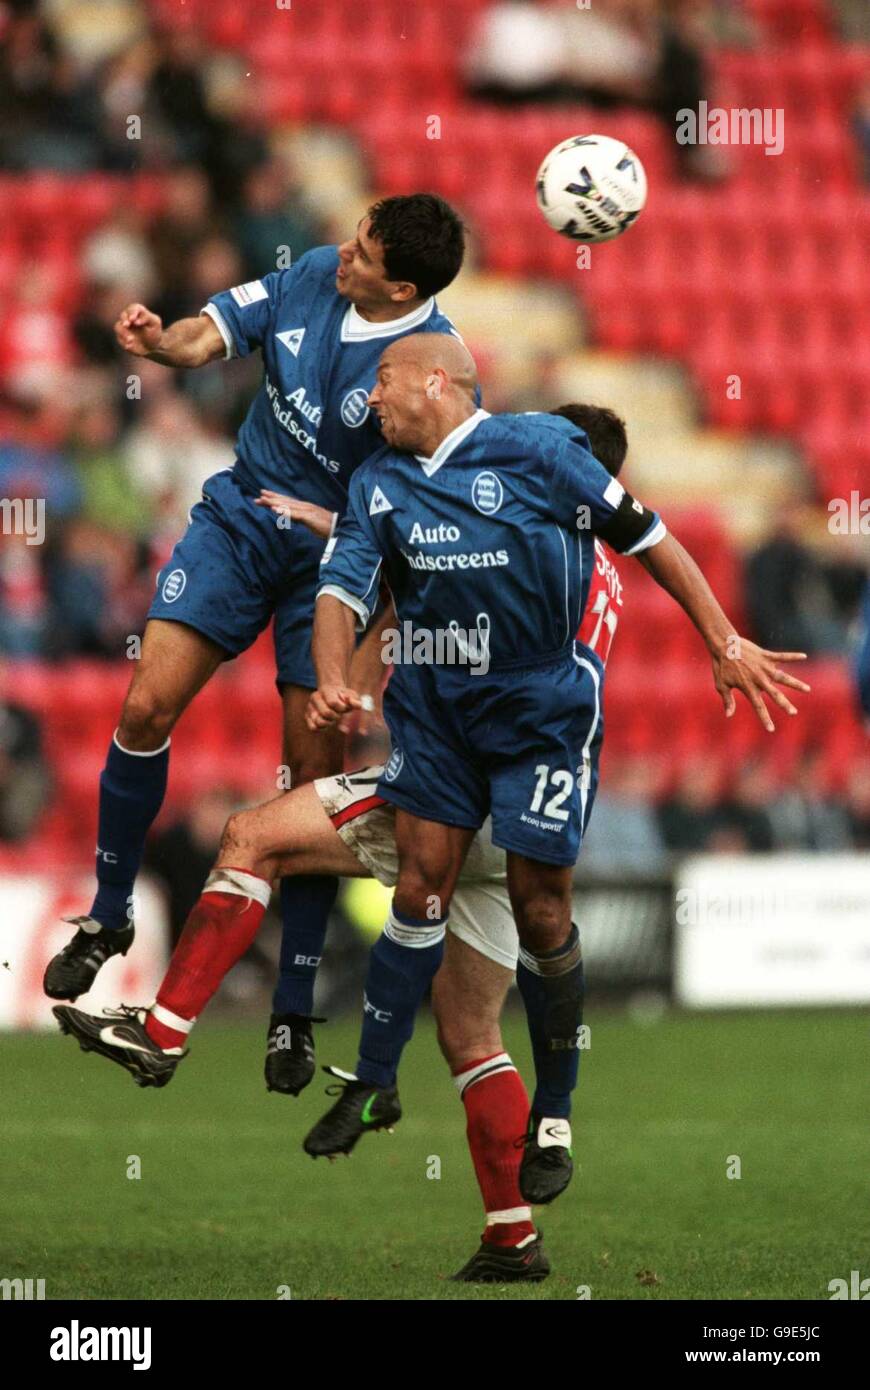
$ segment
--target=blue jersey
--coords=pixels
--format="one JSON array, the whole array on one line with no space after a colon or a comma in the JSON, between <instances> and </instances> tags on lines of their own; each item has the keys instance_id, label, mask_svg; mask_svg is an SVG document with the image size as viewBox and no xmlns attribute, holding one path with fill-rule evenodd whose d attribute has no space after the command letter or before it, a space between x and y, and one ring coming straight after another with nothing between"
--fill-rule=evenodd
<instances>
[{"instance_id":1,"label":"blue jersey","mask_svg":"<svg viewBox=\"0 0 870 1390\"><path fill-rule=\"evenodd\" d=\"M377 362L391 339L415 332L457 332L432 297L408 315L385 323L368 323L336 289L335 278L339 260L336 247L324 247L305 253L293 267L214 295L203 310L216 324L224 340L228 359L261 349L266 377L238 434L235 477L252 494L265 487L336 510L343 510L351 476L358 465L384 443L377 420L365 402L375 383Z\"/></svg>"},{"instance_id":2,"label":"blue jersey","mask_svg":"<svg viewBox=\"0 0 870 1390\"><path fill-rule=\"evenodd\" d=\"M399 618L417 630L488 633L489 664L492 670L534 663L570 646L582 617L594 564L594 537L598 535L621 553L634 554L659 541L666 532L660 518L637 503L591 454L586 434L564 419L546 414L491 415L480 409L452 432L428 460L384 446L353 476L346 514L322 560L320 593L333 593L354 609L363 626L375 606L382 571L394 598Z\"/></svg>"}]
</instances>

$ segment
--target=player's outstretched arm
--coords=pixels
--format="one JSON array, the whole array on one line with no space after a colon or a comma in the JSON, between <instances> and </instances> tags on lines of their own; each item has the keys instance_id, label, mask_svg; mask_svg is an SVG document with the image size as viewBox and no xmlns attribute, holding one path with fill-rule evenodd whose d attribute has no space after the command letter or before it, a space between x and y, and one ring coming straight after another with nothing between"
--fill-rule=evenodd
<instances>
[{"instance_id":1,"label":"player's outstretched arm","mask_svg":"<svg viewBox=\"0 0 870 1390\"><path fill-rule=\"evenodd\" d=\"M165 366L191 368L199 367L225 356L225 343L213 319L205 314L180 320L164 329L161 318L141 304L135 303L124 308L115 325L116 339L121 347L132 355L147 357Z\"/></svg>"},{"instance_id":2,"label":"player's outstretched arm","mask_svg":"<svg viewBox=\"0 0 870 1390\"><path fill-rule=\"evenodd\" d=\"M357 692L349 686L350 667L355 645L356 615L353 609L332 594L321 594L316 601L312 646L312 656L319 687L311 695L306 712L306 721L310 730L317 731L340 721L350 710L362 708L362 702Z\"/></svg>"},{"instance_id":3,"label":"player's outstretched arm","mask_svg":"<svg viewBox=\"0 0 870 1390\"><path fill-rule=\"evenodd\" d=\"M783 686L806 693L811 687L780 669L780 663L804 660L806 653L768 651L737 635L700 569L691 556L672 534L667 534L660 542L639 553L636 557L654 578L683 608L705 641L712 659L714 684L721 697L727 718L732 716L736 706L734 691L739 690L751 704L763 726L771 733L775 728L765 701L765 695L791 716L798 711L778 686Z\"/></svg>"}]
</instances>

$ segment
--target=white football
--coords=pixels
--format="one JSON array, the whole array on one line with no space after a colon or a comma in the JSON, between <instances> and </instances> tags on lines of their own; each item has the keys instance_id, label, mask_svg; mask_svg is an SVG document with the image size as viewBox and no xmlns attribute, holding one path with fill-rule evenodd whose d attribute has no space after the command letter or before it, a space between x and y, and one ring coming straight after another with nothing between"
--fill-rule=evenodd
<instances>
[{"instance_id":1,"label":"white football","mask_svg":"<svg viewBox=\"0 0 870 1390\"><path fill-rule=\"evenodd\" d=\"M647 179L641 160L624 142L602 135L580 135L563 141L546 156L539 169L536 184L538 206L550 227L564 236L582 242L604 242L619 236L637 219L645 204L647 196Z\"/></svg>"}]
</instances>

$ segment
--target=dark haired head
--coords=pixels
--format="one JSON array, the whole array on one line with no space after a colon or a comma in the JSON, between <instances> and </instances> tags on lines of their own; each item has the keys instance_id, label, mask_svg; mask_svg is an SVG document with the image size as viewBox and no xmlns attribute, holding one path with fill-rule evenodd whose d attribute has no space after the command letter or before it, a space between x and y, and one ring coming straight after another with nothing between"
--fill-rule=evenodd
<instances>
[{"instance_id":1,"label":"dark haired head","mask_svg":"<svg viewBox=\"0 0 870 1390\"><path fill-rule=\"evenodd\" d=\"M548 412L566 419L583 430L589 438L592 453L613 477L617 477L625 460L628 447L627 435L624 421L608 408L588 404L570 403Z\"/></svg>"},{"instance_id":2,"label":"dark haired head","mask_svg":"<svg viewBox=\"0 0 870 1390\"><path fill-rule=\"evenodd\" d=\"M454 280L462 265L465 246L465 228L457 213L439 196L427 193L416 193L411 195L387 197L374 204L369 210L369 234L382 244L386 277L392 281L406 281L415 284L419 298L426 299L442 290Z\"/></svg>"}]
</instances>

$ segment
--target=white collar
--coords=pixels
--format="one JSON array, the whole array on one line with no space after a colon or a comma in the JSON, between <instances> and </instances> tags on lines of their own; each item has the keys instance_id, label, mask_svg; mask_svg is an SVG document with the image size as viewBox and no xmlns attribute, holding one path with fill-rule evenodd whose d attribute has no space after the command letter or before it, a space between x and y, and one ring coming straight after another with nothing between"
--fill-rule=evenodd
<instances>
[{"instance_id":1,"label":"white collar","mask_svg":"<svg viewBox=\"0 0 870 1390\"><path fill-rule=\"evenodd\" d=\"M452 431L443 439L431 457L415 455L427 476L431 477L452 453L483 420L490 418L490 413L479 407L475 412Z\"/></svg>"},{"instance_id":2,"label":"white collar","mask_svg":"<svg viewBox=\"0 0 870 1390\"><path fill-rule=\"evenodd\" d=\"M430 298L407 315L384 322L371 322L362 317L353 303L349 304L342 323L341 338L342 342L392 337L425 322L436 308L434 296Z\"/></svg>"}]
</instances>

